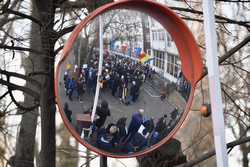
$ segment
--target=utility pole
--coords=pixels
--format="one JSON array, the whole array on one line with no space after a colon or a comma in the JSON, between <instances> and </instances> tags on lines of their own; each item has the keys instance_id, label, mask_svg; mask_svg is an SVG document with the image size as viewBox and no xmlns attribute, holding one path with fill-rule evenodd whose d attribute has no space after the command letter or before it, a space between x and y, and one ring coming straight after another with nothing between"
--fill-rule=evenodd
<instances>
[{"instance_id":1,"label":"utility pole","mask_svg":"<svg viewBox=\"0 0 250 167\"><path fill-rule=\"evenodd\" d=\"M215 145L216 155L217 166L220 167L228 167L228 160L226 147L225 136L225 128L223 111L222 102L221 91L221 87L219 77L218 51L217 44L217 39L215 25L215 20L213 4L214 6L214 0L203 0L204 25L206 41L206 55L208 71L209 83L210 96L212 109L212 119L213 123L214 141Z\"/></svg>"},{"instance_id":2,"label":"utility pole","mask_svg":"<svg viewBox=\"0 0 250 167\"><path fill-rule=\"evenodd\" d=\"M95 95L93 108L91 118L92 123L94 120L95 115L98 102L99 95L100 89L100 82L99 84L101 74L102 74L103 57L103 28L102 17L100 14L99 19L99 63L98 67L97 82L96 90Z\"/></svg>"}]
</instances>

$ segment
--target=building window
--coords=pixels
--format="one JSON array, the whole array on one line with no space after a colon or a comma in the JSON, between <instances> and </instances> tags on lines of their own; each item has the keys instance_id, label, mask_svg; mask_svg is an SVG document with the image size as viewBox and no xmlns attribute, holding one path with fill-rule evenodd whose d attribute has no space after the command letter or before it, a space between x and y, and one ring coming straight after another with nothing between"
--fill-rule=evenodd
<instances>
[{"instance_id":1,"label":"building window","mask_svg":"<svg viewBox=\"0 0 250 167\"><path fill-rule=\"evenodd\" d=\"M159 69L164 70L164 65L166 60L167 61L166 63L167 67L166 72L167 73L171 75L176 78L177 78L178 74L181 70L181 66L179 56L174 54L167 53L167 55L165 52L156 50L152 50L154 54L154 60L153 65ZM166 55L166 59L165 57Z\"/></svg>"},{"instance_id":2,"label":"building window","mask_svg":"<svg viewBox=\"0 0 250 167\"><path fill-rule=\"evenodd\" d=\"M167 73L168 73L176 78L177 77L179 72L181 69L181 65L178 63L180 63L178 55L176 55L168 53L167 56Z\"/></svg>"},{"instance_id":3,"label":"building window","mask_svg":"<svg viewBox=\"0 0 250 167\"><path fill-rule=\"evenodd\" d=\"M164 31L161 31L160 34L161 37L160 40L164 41L165 37L164 39Z\"/></svg>"},{"instance_id":4,"label":"building window","mask_svg":"<svg viewBox=\"0 0 250 167\"><path fill-rule=\"evenodd\" d=\"M171 38L169 34L167 36L167 43L168 47L171 47Z\"/></svg>"},{"instance_id":5,"label":"building window","mask_svg":"<svg viewBox=\"0 0 250 167\"><path fill-rule=\"evenodd\" d=\"M165 41L165 32L163 32L163 41Z\"/></svg>"},{"instance_id":6,"label":"building window","mask_svg":"<svg viewBox=\"0 0 250 167\"><path fill-rule=\"evenodd\" d=\"M164 58L165 60L164 52L156 50L152 51L154 52L154 66L160 69L164 70Z\"/></svg>"},{"instance_id":7,"label":"building window","mask_svg":"<svg viewBox=\"0 0 250 167\"><path fill-rule=\"evenodd\" d=\"M154 31L152 32L153 40L156 40L156 32Z\"/></svg>"},{"instance_id":8,"label":"building window","mask_svg":"<svg viewBox=\"0 0 250 167\"><path fill-rule=\"evenodd\" d=\"M164 31L156 30L154 31L152 31L152 39L158 41L164 41L165 39L165 35Z\"/></svg>"},{"instance_id":9,"label":"building window","mask_svg":"<svg viewBox=\"0 0 250 167\"><path fill-rule=\"evenodd\" d=\"M162 38L162 33L163 32L159 31L159 39L161 42Z\"/></svg>"},{"instance_id":10,"label":"building window","mask_svg":"<svg viewBox=\"0 0 250 167\"><path fill-rule=\"evenodd\" d=\"M150 35L148 34L146 34L146 41L150 41Z\"/></svg>"}]
</instances>

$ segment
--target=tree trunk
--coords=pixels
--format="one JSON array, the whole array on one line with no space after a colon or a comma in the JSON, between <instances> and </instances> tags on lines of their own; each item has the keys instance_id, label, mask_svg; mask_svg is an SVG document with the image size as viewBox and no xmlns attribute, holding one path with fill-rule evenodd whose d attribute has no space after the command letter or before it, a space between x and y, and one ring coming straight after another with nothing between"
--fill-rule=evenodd
<instances>
[{"instance_id":1,"label":"tree trunk","mask_svg":"<svg viewBox=\"0 0 250 167\"><path fill-rule=\"evenodd\" d=\"M59 167L77 167L78 165L78 152L75 151L78 150L78 141L75 141L76 144L74 145L75 146L71 145L71 141L72 137L70 133L65 127L64 123L61 123L59 129L57 127L57 135L60 139L61 143L57 146L57 150L58 150L56 153L57 158L56 159L56 165Z\"/></svg>"},{"instance_id":2,"label":"tree trunk","mask_svg":"<svg viewBox=\"0 0 250 167\"><path fill-rule=\"evenodd\" d=\"M183 154L181 146L181 142L175 139L171 139L170 141L159 148L155 151L148 154L143 157L139 157L137 158L140 167L152 167L152 166L156 167L160 167L177 166L178 165L186 162L186 156Z\"/></svg>"},{"instance_id":3,"label":"tree trunk","mask_svg":"<svg viewBox=\"0 0 250 167\"><path fill-rule=\"evenodd\" d=\"M38 113L38 109L35 109L35 110L24 113L22 116L18 138L16 144L15 162L14 165L16 167L33 167L34 165L34 156L35 142L37 123ZM37 55L34 53L30 53L29 57L27 58L23 58L22 63L22 65L25 69L25 73L27 74L36 70L39 68L38 59L39 55ZM40 50L41 46L40 40L40 36L37 35L39 28L36 23L32 23L31 25L31 29L30 36L31 36L30 47L33 48ZM30 96L26 95L24 95L24 104L25 106L29 106L33 105L34 101ZM31 89L35 90L31 83L26 83L26 87L31 88ZM32 11L32 15L35 16L37 15L36 11L33 6ZM36 79L38 79L37 76ZM35 69L33 68L36 67Z\"/></svg>"},{"instance_id":4,"label":"tree trunk","mask_svg":"<svg viewBox=\"0 0 250 167\"><path fill-rule=\"evenodd\" d=\"M90 152L86 147L86 167L90 167Z\"/></svg>"},{"instance_id":5,"label":"tree trunk","mask_svg":"<svg viewBox=\"0 0 250 167\"><path fill-rule=\"evenodd\" d=\"M38 12L38 18L42 23L42 27L40 31L41 42L42 46L42 51L46 54L39 56L41 68L41 72L42 71L49 74L47 75L41 75L41 83L42 85L40 97L41 119L41 150L39 158L39 163L40 161L39 167L55 167L55 153L56 149L55 132L55 110L56 112L54 89L54 61L55 55L54 57L55 34L53 28L54 24L55 10L54 1L52 0L40 1L42 0L32 0Z\"/></svg>"},{"instance_id":6,"label":"tree trunk","mask_svg":"<svg viewBox=\"0 0 250 167\"><path fill-rule=\"evenodd\" d=\"M240 146L240 150L242 154L242 167L249 167L249 161L248 157L249 151L250 151L248 146L247 143L242 144ZM239 126L240 136L247 136L245 132L246 132L246 130L244 126L245 125L243 125L240 123L238 123Z\"/></svg>"},{"instance_id":7,"label":"tree trunk","mask_svg":"<svg viewBox=\"0 0 250 167\"><path fill-rule=\"evenodd\" d=\"M248 155L248 151L246 150L242 150L242 154L243 158L242 159L243 167L249 167L249 162ZM245 145L247 144L242 144ZM245 149L246 149L246 148L245 147Z\"/></svg>"}]
</instances>

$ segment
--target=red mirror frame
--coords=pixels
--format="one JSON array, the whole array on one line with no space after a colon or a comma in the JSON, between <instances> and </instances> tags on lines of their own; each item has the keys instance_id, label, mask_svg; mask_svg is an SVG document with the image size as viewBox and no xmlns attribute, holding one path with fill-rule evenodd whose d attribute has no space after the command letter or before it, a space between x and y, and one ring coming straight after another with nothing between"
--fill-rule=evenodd
<instances>
[{"instance_id":1,"label":"red mirror frame","mask_svg":"<svg viewBox=\"0 0 250 167\"><path fill-rule=\"evenodd\" d=\"M60 60L56 69L55 82L55 91L56 99L59 109L59 111L64 123L69 131L76 139L80 143L85 146L90 150L104 156L116 158L128 158L142 156L149 153L153 151L170 140L181 127L190 109L192 102L196 85L201 78L203 70L203 66L202 61L201 54L197 44L191 32L187 26L181 18L165 5L149 0L121 0L103 6L97 9L91 13L82 21L77 26L72 33L70 37L66 43L63 49L62 57ZM90 22L98 16L110 10L114 10L115 9L129 9L143 12L154 18L156 20L169 32L177 47L180 57L182 65L182 71L187 80L191 83L191 91L185 110L182 115L179 121L173 130L163 139L152 147L146 149L132 154L124 155L113 154L99 149L89 144L82 139L80 137L69 122L66 117L64 113L63 106L60 99L59 94L59 90L60 68L67 57L74 43L82 29L87 26Z\"/></svg>"}]
</instances>

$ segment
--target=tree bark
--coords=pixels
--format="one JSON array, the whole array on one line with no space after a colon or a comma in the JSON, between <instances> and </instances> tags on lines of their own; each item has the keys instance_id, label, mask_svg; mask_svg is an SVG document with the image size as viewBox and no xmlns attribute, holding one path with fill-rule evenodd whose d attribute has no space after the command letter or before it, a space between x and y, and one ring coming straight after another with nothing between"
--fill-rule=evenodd
<instances>
[{"instance_id":1,"label":"tree bark","mask_svg":"<svg viewBox=\"0 0 250 167\"><path fill-rule=\"evenodd\" d=\"M242 166L245 167L249 167L249 161L248 156L249 152L248 143L244 143L240 145L240 149L242 156ZM246 127L244 127L244 125L239 122L239 124L238 122L240 136L246 136Z\"/></svg>"},{"instance_id":2,"label":"tree bark","mask_svg":"<svg viewBox=\"0 0 250 167\"><path fill-rule=\"evenodd\" d=\"M39 35L40 35L41 41L42 49L45 54L39 57L39 61L41 66L41 70L49 74L50 75L41 75L41 84L42 84L40 100L41 118L41 149L39 157L39 167L55 167L55 155L56 151L55 130L55 110L56 112L54 89L54 60L55 56L54 53L55 37L55 33L53 29L54 24L55 10L54 1L52 0L40 1L42 0L33 0L33 4L34 4L37 10L38 14L38 19L41 21L42 25Z\"/></svg>"},{"instance_id":3,"label":"tree bark","mask_svg":"<svg viewBox=\"0 0 250 167\"><path fill-rule=\"evenodd\" d=\"M179 141L175 139L171 139L170 141L159 148L155 151L148 154L146 156L137 158L137 159L139 163L140 167L160 167L175 166L183 163L186 162L186 157L182 152L181 145L180 141Z\"/></svg>"},{"instance_id":4,"label":"tree bark","mask_svg":"<svg viewBox=\"0 0 250 167\"><path fill-rule=\"evenodd\" d=\"M36 110L25 112L22 116L18 138L16 144L15 161L14 166L17 167L34 167L34 158L35 142L37 123L38 113L38 109L34 109ZM40 57L36 54L31 52L28 58L23 58L22 61L22 65L25 69L25 73L27 74L31 72L33 72L34 68L33 69L34 65L36 67L36 71L39 66L38 62L39 64L38 58ZM36 23L32 23L31 26L31 30L30 34L31 38L30 45L31 48L41 48L40 38L41 37L35 34L39 31L39 28ZM33 104L33 98L27 95L24 95L24 105L27 106L32 106ZM26 84L27 89L28 88L35 89L35 88L32 83L28 82ZM36 11L33 6L32 9L32 14L33 16L37 15ZM37 76L36 79L38 79Z\"/></svg>"}]
</instances>

